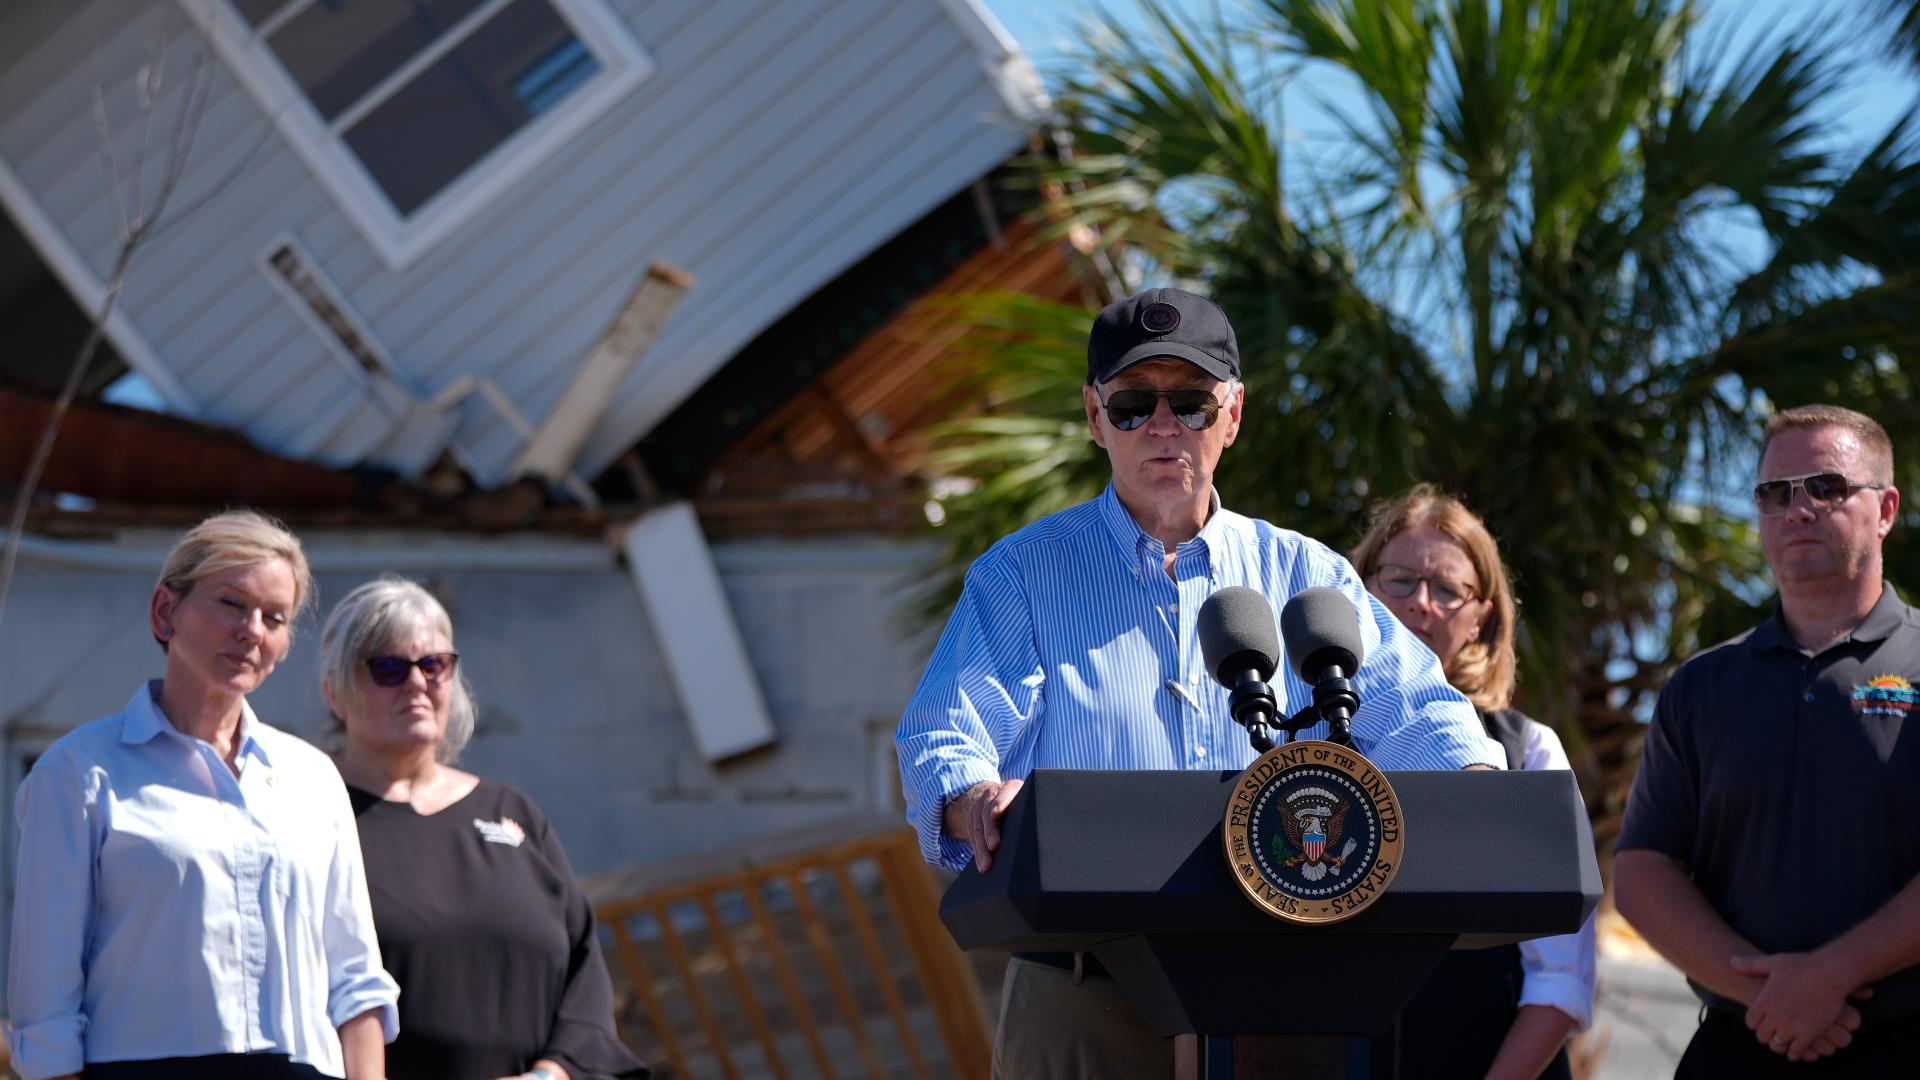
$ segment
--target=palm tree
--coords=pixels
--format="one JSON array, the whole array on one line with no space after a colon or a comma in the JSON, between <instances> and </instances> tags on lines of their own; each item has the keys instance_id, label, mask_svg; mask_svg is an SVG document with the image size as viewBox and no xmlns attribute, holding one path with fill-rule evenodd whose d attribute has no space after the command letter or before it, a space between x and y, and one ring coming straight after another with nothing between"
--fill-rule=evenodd
<instances>
[{"instance_id":1,"label":"palm tree","mask_svg":"<svg viewBox=\"0 0 1920 1080\"><path fill-rule=\"evenodd\" d=\"M1882 50L1888 59L1904 64L1913 70L1920 70L1920 0L1873 0L1859 11L1863 28L1882 44Z\"/></svg>"},{"instance_id":2,"label":"palm tree","mask_svg":"<svg viewBox=\"0 0 1920 1080\"><path fill-rule=\"evenodd\" d=\"M1060 152L1030 162L1059 230L1098 230L1127 292L1148 283L1186 282L1220 300L1240 334L1250 419L1217 480L1227 504L1343 546L1358 538L1369 502L1428 479L1466 497L1500 537L1522 601L1522 707L1560 728L1577 757L1604 846L1631 776L1644 716L1672 661L1748 623L1769 596L1745 499L1758 418L1776 403L1837 401L1877 415L1917 460L1920 408L1904 358L1920 356L1920 312L1911 253L1920 251L1920 147L1903 123L1870 147L1836 148L1811 117L1841 82L1831 55L1808 41L1765 40L1732 60L1709 49L1687 0L1271 0L1232 21L1199 25L1143 0L1146 33L1099 21L1056 90ZM955 479L938 534L955 569L1019 523L1097 493L1107 471L1078 414L1087 311L1004 296L974 302L973 367L990 408L950 425L933 465ZM1279 88L1287 78L1308 86L1336 72L1359 87L1360 114L1344 118L1338 143L1297 168L1285 168ZM1896 544L1889 567L1920 583L1920 551Z\"/></svg>"}]
</instances>

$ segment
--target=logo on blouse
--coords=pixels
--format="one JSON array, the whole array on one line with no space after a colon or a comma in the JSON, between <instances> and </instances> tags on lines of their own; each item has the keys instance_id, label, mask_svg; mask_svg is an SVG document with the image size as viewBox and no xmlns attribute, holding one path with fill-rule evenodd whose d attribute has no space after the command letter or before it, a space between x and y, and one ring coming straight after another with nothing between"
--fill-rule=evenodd
<instances>
[{"instance_id":1,"label":"logo on blouse","mask_svg":"<svg viewBox=\"0 0 1920 1080\"><path fill-rule=\"evenodd\" d=\"M526 835L524 828L513 819L504 817L496 822L474 819L473 824L483 840L489 843L502 844L517 848L524 842Z\"/></svg>"},{"instance_id":2,"label":"logo on blouse","mask_svg":"<svg viewBox=\"0 0 1920 1080\"><path fill-rule=\"evenodd\" d=\"M1901 717L1920 707L1920 691L1916 691L1909 680L1899 675L1881 675L1870 679L1866 684L1853 686L1851 701L1862 715Z\"/></svg>"},{"instance_id":3,"label":"logo on blouse","mask_svg":"<svg viewBox=\"0 0 1920 1080\"><path fill-rule=\"evenodd\" d=\"M1332 923L1354 916L1378 899L1397 872L1405 838L1397 796L1383 773L1354 749L1324 740L1287 743L1267 752L1241 775L1227 804L1223 835L1229 864L1241 888L1255 904L1280 919L1304 923Z\"/></svg>"}]
</instances>

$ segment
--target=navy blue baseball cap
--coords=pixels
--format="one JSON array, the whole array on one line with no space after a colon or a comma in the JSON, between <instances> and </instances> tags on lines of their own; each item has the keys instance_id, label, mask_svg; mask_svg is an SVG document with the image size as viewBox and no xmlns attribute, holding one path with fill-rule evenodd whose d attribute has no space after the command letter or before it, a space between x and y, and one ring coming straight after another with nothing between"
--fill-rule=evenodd
<instances>
[{"instance_id":1,"label":"navy blue baseball cap","mask_svg":"<svg viewBox=\"0 0 1920 1080\"><path fill-rule=\"evenodd\" d=\"M1240 366L1235 335L1225 313L1209 299L1179 289L1158 287L1117 301L1104 308L1093 321L1088 344L1088 384L1104 383L1130 367L1145 360L1163 357L1185 360L1221 381L1239 378Z\"/></svg>"}]
</instances>

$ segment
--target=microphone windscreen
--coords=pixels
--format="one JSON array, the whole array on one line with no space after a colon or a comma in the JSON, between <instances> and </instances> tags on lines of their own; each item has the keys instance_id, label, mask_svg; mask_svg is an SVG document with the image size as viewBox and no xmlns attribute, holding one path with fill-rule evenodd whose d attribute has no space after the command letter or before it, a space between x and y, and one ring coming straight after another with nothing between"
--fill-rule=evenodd
<instances>
[{"instance_id":1,"label":"microphone windscreen","mask_svg":"<svg viewBox=\"0 0 1920 1080\"><path fill-rule=\"evenodd\" d=\"M1298 592L1286 603L1281 616L1281 628L1289 661L1302 680L1311 684L1327 666L1337 664L1349 675L1358 669L1365 653L1357 609L1345 593L1333 587L1315 587Z\"/></svg>"},{"instance_id":2,"label":"microphone windscreen","mask_svg":"<svg viewBox=\"0 0 1920 1080\"><path fill-rule=\"evenodd\" d=\"M1197 616L1197 627L1205 663L1217 681L1230 688L1238 677L1250 669L1256 670L1261 681L1270 680L1278 662L1279 642L1271 604L1264 595L1248 587L1230 586L1217 591L1204 603Z\"/></svg>"}]
</instances>

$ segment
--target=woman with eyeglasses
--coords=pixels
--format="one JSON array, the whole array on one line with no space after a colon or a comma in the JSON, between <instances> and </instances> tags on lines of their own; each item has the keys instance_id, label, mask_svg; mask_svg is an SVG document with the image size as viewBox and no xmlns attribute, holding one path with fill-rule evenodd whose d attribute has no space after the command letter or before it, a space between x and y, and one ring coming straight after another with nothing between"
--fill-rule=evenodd
<instances>
[{"instance_id":1,"label":"woman with eyeglasses","mask_svg":"<svg viewBox=\"0 0 1920 1080\"><path fill-rule=\"evenodd\" d=\"M388 1049L388 1074L395 1080L595 1080L646 1077L647 1071L619 1040L614 1028L610 979L596 938L592 909L544 815L525 794L452 765L473 732L475 712L446 609L415 582L387 576L354 589L333 610L322 632L322 691L345 736L339 761L358 820L375 922L387 968L400 983L400 1035Z\"/></svg>"},{"instance_id":2,"label":"woman with eyeglasses","mask_svg":"<svg viewBox=\"0 0 1920 1080\"><path fill-rule=\"evenodd\" d=\"M252 512L232 511L209 518L187 532L169 553L150 597L147 628L164 654L164 676L141 684L121 712L70 731L41 754L17 795L18 855L7 988L13 1068L26 1080L82 1076L92 1080L206 1080L340 1077L377 1080L384 1075L384 1044L394 1033L396 987L381 966L348 796L331 761L310 744L261 722L248 702L292 646L293 626L314 592L302 545L282 524Z\"/></svg>"},{"instance_id":3,"label":"woman with eyeglasses","mask_svg":"<svg viewBox=\"0 0 1920 1080\"><path fill-rule=\"evenodd\" d=\"M1351 556L1368 589L1437 655L1450 682L1476 706L1489 735L1502 743L1511 769L1569 769L1567 755L1554 731L1509 707L1515 683L1515 611L1511 587L1492 536L1477 515L1430 484L1419 484L1403 496L1375 507L1369 530ZM1396 1029L1376 1042L1376 1058L1397 1063L1398 1077L1524 1078L1572 1076L1565 1047L1569 1035L1590 1025L1595 984L1594 925L1590 917L1580 932L1491 949L1451 952L1404 1011Z\"/></svg>"}]
</instances>

